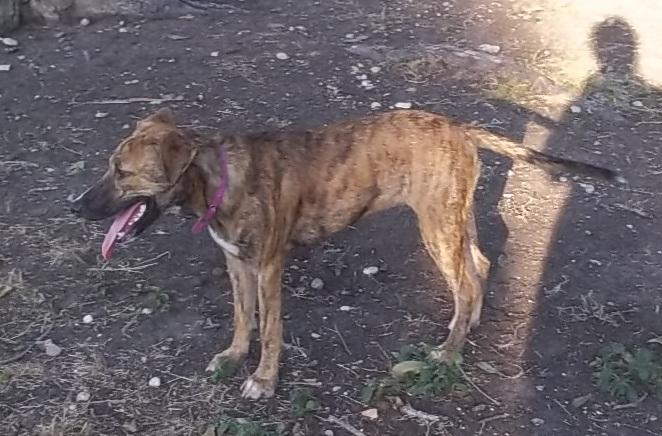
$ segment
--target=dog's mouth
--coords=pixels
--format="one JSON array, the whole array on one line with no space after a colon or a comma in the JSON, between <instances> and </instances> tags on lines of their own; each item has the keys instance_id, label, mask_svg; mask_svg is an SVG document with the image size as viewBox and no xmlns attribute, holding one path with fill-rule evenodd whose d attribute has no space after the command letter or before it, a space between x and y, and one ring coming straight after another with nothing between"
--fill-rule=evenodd
<instances>
[{"instance_id":1,"label":"dog's mouth","mask_svg":"<svg viewBox=\"0 0 662 436\"><path fill-rule=\"evenodd\" d=\"M104 259L108 260L112 255L113 249L118 242L126 240L131 236L138 235L150 224L155 220L158 215L158 209L154 201L150 199L141 199L124 209L115 216L112 224L106 233L102 245L101 253Z\"/></svg>"}]
</instances>

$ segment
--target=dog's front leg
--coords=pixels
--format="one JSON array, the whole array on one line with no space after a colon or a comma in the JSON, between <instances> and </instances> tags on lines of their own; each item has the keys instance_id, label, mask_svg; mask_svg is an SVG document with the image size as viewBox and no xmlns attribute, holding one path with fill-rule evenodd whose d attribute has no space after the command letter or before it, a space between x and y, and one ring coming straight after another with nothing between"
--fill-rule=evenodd
<instances>
[{"instance_id":1,"label":"dog's front leg","mask_svg":"<svg viewBox=\"0 0 662 436\"><path fill-rule=\"evenodd\" d=\"M241 260L230 254L226 254L226 263L233 290L234 318L233 326L234 332L231 345L220 353L216 354L207 367L207 371L214 371L226 361L234 366L238 366L249 351L251 331L255 326L255 305L258 281L257 270L253 264Z\"/></svg>"},{"instance_id":2,"label":"dog's front leg","mask_svg":"<svg viewBox=\"0 0 662 436\"><path fill-rule=\"evenodd\" d=\"M281 292L281 279L283 263L283 258L271 259L265 264L261 266L258 272L258 297L260 321L261 352L260 361L257 369L242 385L242 396L246 398L257 399L263 396L268 398L274 395L278 377L278 369L282 343Z\"/></svg>"}]
</instances>

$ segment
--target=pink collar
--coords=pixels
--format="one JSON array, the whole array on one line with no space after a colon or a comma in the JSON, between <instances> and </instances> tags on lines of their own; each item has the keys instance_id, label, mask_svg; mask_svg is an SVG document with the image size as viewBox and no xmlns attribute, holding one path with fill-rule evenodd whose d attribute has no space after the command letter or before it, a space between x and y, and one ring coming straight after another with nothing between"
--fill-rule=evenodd
<instances>
[{"instance_id":1,"label":"pink collar","mask_svg":"<svg viewBox=\"0 0 662 436\"><path fill-rule=\"evenodd\" d=\"M219 184L214 193L211 202L205 212L194 224L191 231L196 234L203 230L211 221L215 216L218 208L222 202L227 189L228 179L228 172L226 156L223 148L220 148L219 153L218 162L221 173Z\"/></svg>"}]
</instances>

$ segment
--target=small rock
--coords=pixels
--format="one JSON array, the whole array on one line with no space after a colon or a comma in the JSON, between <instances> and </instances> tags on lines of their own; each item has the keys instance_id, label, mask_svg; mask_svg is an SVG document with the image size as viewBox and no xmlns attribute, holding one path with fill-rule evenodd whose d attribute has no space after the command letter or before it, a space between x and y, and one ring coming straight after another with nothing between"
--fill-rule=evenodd
<instances>
[{"instance_id":1,"label":"small rock","mask_svg":"<svg viewBox=\"0 0 662 436\"><path fill-rule=\"evenodd\" d=\"M96 112L95 114L95 118L99 119L107 117L109 114L110 113L102 112Z\"/></svg>"},{"instance_id":2,"label":"small rock","mask_svg":"<svg viewBox=\"0 0 662 436\"><path fill-rule=\"evenodd\" d=\"M323 432L324 436L334 436L334 432L331 430L326 430Z\"/></svg>"},{"instance_id":3,"label":"small rock","mask_svg":"<svg viewBox=\"0 0 662 436\"><path fill-rule=\"evenodd\" d=\"M644 106L642 102L637 100L637 101L632 102L632 106L637 107L642 107Z\"/></svg>"},{"instance_id":4,"label":"small rock","mask_svg":"<svg viewBox=\"0 0 662 436\"><path fill-rule=\"evenodd\" d=\"M18 45L18 41L15 39L7 37L3 38L0 38L0 42L6 46L13 47L19 46Z\"/></svg>"},{"instance_id":5,"label":"small rock","mask_svg":"<svg viewBox=\"0 0 662 436\"><path fill-rule=\"evenodd\" d=\"M335 392L333 393L340 391L342 389L341 386L336 386L332 387L332 392Z\"/></svg>"},{"instance_id":6,"label":"small rock","mask_svg":"<svg viewBox=\"0 0 662 436\"><path fill-rule=\"evenodd\" d=\"M544 424L545 422L543 419L539 418L533 418L532 417L531 422L534 426L540 426Z\"/></svg>"},{"instance_id":7,"label":"small rock","mask_svg":"<svg viewBox=\"0 0 662 436\"><path fill-rule=\"evenodd\" d=\"M370 104L370 108L374 110L380 109L382 105L378 102L373 102Z\"/></svg>"},{"instance_id":8,"label":"small rock","mask_svg":"<svg viewBox=\"0 0 662 436\"><path fill-rule=\"evenodd\" d=\"M564 176L560 176L562 177L559 177L559 182L563 182L564 183L568 181L568 178Z\"/></svg>"},{"instance_id":9,"label":"small rock","mask_svg":"<svg viewBox=\"0 0 662 436\"><path fill-rule=\"evenodd\" d=\"M159 377L153 377L149 380L148 385L151 387L158 387L161 385L161 381Z\"/></svg>"},{"instance_id":10,"label":"small rock","mask_svg":"<svg viewBox=\"0 0 662 436\"><path fill-rule=\"evenodd\" d=\"M364 275L371 276L376 274L379 272L379 268L376 266L367 266L369 267L365 267L362 272L363 272Z\"/></svg>"},{"instance_id":11,"label":"small rock","mask_svg":"<svg viewBox=\"0 0 662 436\"><path fill-rule=\"evenodd\" d=\"M344 311L347 312L352 310L353 308L350 306L348 306L344 305L339 308L340 311Z\"/></svg>"},{"instance_id":12,"label":"small rock","mask_svg":"<svg viewBox=\"0 0 662 436\"><path fill-rule=\"evenodd\" d=\"M594 185L585 183L580 183L580 186L584 189L587 194L591 194L595 192L595 188Z\"/></svg>"},{"instance_id":13,"label":"small rock","mask_svg":"<svg viewBox=\"0 0 662 436\"><path fill-rule=\"evenodd\" d=\"M82 18L80 21L80 25L84 27L89 26L90 24L90 20L87 18Z\"/></svg>"},{"instance_id":14,"label":"small rock","mask_svg":"<svg viewBox=\"0 0 662 436\"><path fill-rule=\"evenodd\" d=\"M141 311L142 314L149 315L153 313L151 312L153 312L151 308L143 308Z\"/></svg>"},{"instance_id":15,"label":"small rock","mask_svg":"<svg viewBox=\"0 0 662 436\"><path fill-rule=\"evenodd\" d=\"M76 396L76 401L79 402L85 402L89 401L90 397L90 393L86 391L80 391Z\"/></svg>"},{"instance_id":16,"label":"small rock","mask_svg":"<svg viewBox=\"0 0 662 436\"><path fill-rule=\"evenodd\" d=\"M478 404L472 408L472 411L477 413L480 412L481 412L487 409L487 406L484 404Z\"/></svg>"},{"instance_id":17,"label":"small rock","mask_svg":"<svg viewBox=\"0 0 662 436\"><path fill-rule=\"evenodd\" d=\"M289 59L289 55L283 52L279 52L275 55L277 59L281 60L285 60Z\"/></svg>"},{"instance_id":18,"label":"small rock","mask_svg":"<svg viewBox=\"0 0 662 436\"><path fill-rule=\"evenodd\" d=\"M0 64L0 72L7 72L11 70L11 65L9 64Z\"/></svg>"},{"instance_id":19,"label":"small rock","mask_svg":"<svg viewBox=\"0 0 662 436\"><path fill-rule=\"evenodd\" d=\"M87 315L85 315L82 320L84 324L89 324L93 322L93 316L89 314Z\"/></svg>"},{"instance_id":20,"label":"small rock","mask_svg":"<svg viewBox=\"0 0 662 436\"><path fill-rule=\"evenodd\" d=\"M370 68L370 72L374 74L376 74L380 72L381 71L381 67L377 66L374 66Z\"/></svg>"},{"instance_id":21,"label":"small rock","mask_svg":"<svg viewBox=\"0 0 662 436\"><path fill-rule=\"evenodd\" d=\"M214 51L210 53L210 56L213 57L218 57L220 53L219 51Z\"/></svg>"},{"instance_id":22,"label":"small rock","mask_svg":"<svg viewBox=\"0 0 662 436\"><path fill-rule=\"evenodd\" d=\"M570 111L573 113L577 114L582 112L582 108L581 107L576 105L572 105L571 107L570 105Z\"/></svg>"},{"instance_id":23,"label":"small rock","mask_svg":"<svg viewBox=\"0 0 662 436\"><path fill-rule=\"evenodd\" d=\"M322 289L324 287L324 283L322 279L318 278L314 278L316 279L313 279L310 285L312 289L318 290Z\"/></svg>"},{"instance_id":24,"label":"small rock","mask_svg":"<svg viewBox=\"0 0 662 436\"><path fill-rule=\"evenodd\" d=\"M128 31L128 29L124 27L122 27L118 29L118 32L121 33L127 33Z\"/></svg>"},{"instance_id":25,"label":"small rock","mask_svg":"<svg viewBox=\"0 0 662 436\"><path fill-rule=\"evenodd\" d=\"M579 408L588 403L592 398L592 394L588 394L574 398L571 403L574 408Z\"/></svg>"},{"instance_id":26,"label":"small rock","mask_svg":"<svg viewBox=\"0 0 662 436\"><path fill-rule=\"evenodd\" d=\"M367 409L361 412L361 415L367 418L372 420L376 420L378 417L378 410L375 408L370 408L372 409Z\"/></svg>"},{"instance_id":27,"label":"small rock","mask_svg":"<svg viewBox=\"0 0 662 436\"><path fill-rule=\"evenodd\" d=\"M410 102L398 102L394 104L395 109L396 108L403 109L409 109L412 107L412 103Z\"/></svg>"},{"instance_id":28,"label":"small rock","mask_svg":"<svg viewBox=\"0 0 662 436\"><path fill-rule=\"evenodd\" d=\"M48 356L53 357L57 356L61 353L62 349L57 344L53 343L51 339L46 339L48 340L43 341L43 345L45 352Z\"/></svg>"},{"instance_id":29,"label":"small rock","mask_svg":"<svg viewBox=\"0 0 662 436\"><path fill-rule=\"evenodd\" d=\"M129 433L136 433L138 430L136 423L132 421L133 422L127 422L123 424L122 423L122 428Z\"/></svg>"},{"instance_id":30,"label":"small rock","mask_svg":"<svg viewBox=\"0 0 662 436\"><path fill-rule=\"evenodd\" d=\"M499 53L501 49L500 46L496 45L486 44L482 44L477 48L480 50L486 53L494 55Z\"/></svg>"},{"instance_id":31,"label":"small rock","mask_svg":"<svg viewBox=\"0 0 662 436\"><path fill-rule=\"evenodd\" d=\"M314 333L314 332L309 335L314 339L320 339L321 337L321 335L317 333Z\"/></svg>"}]
</instances>

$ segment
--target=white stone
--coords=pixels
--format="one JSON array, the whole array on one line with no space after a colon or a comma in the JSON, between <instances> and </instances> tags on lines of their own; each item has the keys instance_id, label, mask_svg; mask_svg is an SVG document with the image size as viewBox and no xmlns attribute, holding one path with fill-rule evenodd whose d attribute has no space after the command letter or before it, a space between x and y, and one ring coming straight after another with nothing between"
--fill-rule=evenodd
<instances>
[{"instance_id":1,"label":"white stone","mask_svg":"<svg viewBox=\"0 0 662 436\"><path fill-rule=\"evenodd\" d=\"M367 418L372 420L376 420L378 417L378 410L375 408L370 408L372 409L367 409L361 412L361 415Z\"/></svg>"},{"instance_id":2,"label":"white stone","mask_svg":"<svg viewBox=\"0 0 662 436\"><path fill-rule=\"evenodd\" d=\"M158 387L161 385L161 381L159 377L153 377L149 380L148 385L151 387Z\"/></svg>"},{"instance_id":3,"label":"white stone","mask_svg":"<svg viewBox=\"0 0 662 436\"><path fill-rule=\"evenodd\" d=\"M3 38L0 38L0 42L5 45L11 47L19 46L18 45L18 41L15 39L7 37Z\"/></svg>"},{"instance_id":4,"label":"white stone","mask_svg":"<svg viewBox=\"0 0 662 436\"><path fill-rule=\"evenodd\" d=\"M89 324L93 322L93 316L89 314L87 315L85 315L82 320L84 324Z\"/></svg>"},{"instance_id":5,"label":"white stone","mask_svg":"<svg viewBox=\"0 0 662 436\"><path fill-rule=\"evenodd\" d=\"M80 391L76 396L76 401L79 402L85 402L89 401L90 397L90 393L86 391Z\"/></svg>"},{"instance_id":6,"label":"white stone","mask_svg":"<svg viewBox=\"0 0 662 436\"><path fill-rule=\"evenodd\" d=\"M218 57L220 53L219 51L214 51L210 53L210 56L213 57Z\"/></svg>"},{"instance_id":7,"label":"white stone","mask_svg":"<svg viewBox=\"0 0 662 436\"><path fill-rule=\"evenodd\" d=\"M84 26L88 26L90 24L90 20L88 18L84 18L80 20L80 25L86 27Z\"/></svg>"},{"instance_id":8,"label":"white stone","mask_svg":"<svg viewBox=\"0 0 662 436\"><path fill-rule=\"evenodd\" d=\"M142 314L149 315L152 313L152 309L150 308L143 308L141 312Z\"/></svg>"},{"instance_id":9,"label":"white stone","mask_svg":"<svg viewBox=\"0 0 662 436\"><path fill-rule=\"evenodd\" d=\"M283 52L279 52L275 55L277 59L281 60L285 60L289 59L289 55Z\"/></svg>"},{"instance_id":10,"label":"white stone","mask_svg":"<svg viewBox=\"0 0 662 436\"><path fill-rule=\"evenodd\" d=\"M7 72L11 70L11 65L9 64L0 64L0 72Z\"/></svg>"},{"instance_id":11,"label":"white stone","mask_svg":"<svg viewBox=\"0 0 662 436\"><path fill-rule=\"evenodd\" d=\"M642 107L644 106L642 102L637 100L637 101L632 102L632 105L635 107Z\"/></svg>"},{"instance_id":12,"label":"white stone","mask_svg":"<svg viewBox=\"0 0 662 436\"><path fill-rule=\"evenodd\" d=\"M571 107L570 105L570 111L573 113L577 114L582 112L582 108L581 107L576 105L572 105Z\"/></svg>"},{"instance_id":13,"label":"white stone","mask_svg":"<svg viewBox=\"0 0 662 436\"><path fill-rule=\"evenodd\" d=\"M370 108L374 110L380 109L382 107L381 103L377 102L373 102L370 104Z\"/></svg>"},{"instance_id":14,"label":"white stone","mask_svg":"<svg viewBox=\"0 0 662 436\"><path fill-rule=\"evenodd\" d=\"M321 337L321 335L317 333L314 333L314 332L309 335L314 339L320 339Z\"/></svg>"},{"instance_id":15,"label":"white stone","mask_svg":"<svg viewBox=\"0 0 662 436\"><path fill-rule=\"evenodd\" d=\"M403 109L409 109L412 107L412 103L410 102L398 102L394 104L395 109L396 108Z\"/></svg>"},{"instance_id":16,"label":"white stone","mask_svg":"<svg viewBox=\"0 0 662 436\"><path fill-rule=\"evenodd\" d=\"M501 50L500 46L496 45L486 44L482 44L477 48L480 50L486 53L491 54L498 54Z\"/></svg>"},{"instance_id":17,"label":"white stone","mask_svg":"<svg viewBox=\"0 0 662 436\"><path fill-rule=\"evenodd\" d=\"M324 286L324 282L323 280L319 278L316 278L311 281L311 288L318 290L322 289Z\"/></svg>"},{"instance_id":18,"label":"white stone","mask_svg":"<svg viewBox=\"0 0 662 436\"><path fill-rule=\"evenodd\" d=\"M374 74L376 74L380 72L381 71L381 67L377 66L374 66L370 68L370 72Z\"/></svg>"},{"instance_id":19,"label":"white stone","mask_svg":"<svg viewBox=\"0 0 662 436\"><path fill-rule=\"evenodd\" d=\"M51 339L48 339L43 342L43 347L44 345L45 352L48 356L53 357L57 356L61 353L62 349L57 345L53 343Z\"/></svg>"},{"instance_id":20,"label":"white stone","mask_svg":"<svg viewBox=\"0 0 662 436\"><path fill-rule=\"evenodd\" d=\"M379 268L376 266L367 266L369 267L365 267L362 272L365 275L371 276L376 274L379 272Z\"/></svg>"},{"instance_id":21,"label":"white stone","mask_svg":"<svg viewBox=\"0 0 662 436\"><path fill-rule=\"evenodd\" d=\"M347 312L352 310L353 308L350 306L348 306L344 305L339 308L340 311L344 311Z\"/></svg>"},{"instance_id":22,"label":"white stone","mask_svg":"<svg viewBox=\"0 0 662 436\"><path fill-rule=\"evenodd\" d=\"M98 119L107 117L109 114L105 112L96 112L95 114L95 118L99 118Z\"/></svg>"}]
</instances>

